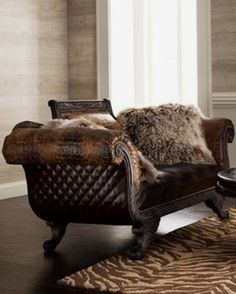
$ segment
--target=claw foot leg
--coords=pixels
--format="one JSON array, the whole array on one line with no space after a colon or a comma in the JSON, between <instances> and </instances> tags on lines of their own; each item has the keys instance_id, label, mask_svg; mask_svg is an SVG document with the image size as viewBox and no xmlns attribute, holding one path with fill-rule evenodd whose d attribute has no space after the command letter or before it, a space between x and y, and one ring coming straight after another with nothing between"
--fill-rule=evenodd
<instances>
[{"instance_id":1,"label":"claw foot leg","mask_svg":"<svg viewBox=\"0 0 236 294\"><path fill-rule=\"evenodd\" d=\"M65 233L67 225L67 224L64 223L48 222L47 221L47 225L51 228L52 235L51 239L48 240L44 242L43 246L45 253L45 254L49 254L53 253L57 246L60 242Z\"/></svg>"},{"instance_id":2,"label":"claw foot leg","mask_svg":"<svg viewBox=\"0 0 236 294\"><path fill-rule=\"evenodd\" d=\"M148 223L139 227L133 227L132 232L135 234L136 238L136 242L134 246L130 249L128 254L130 259L133 260L137 260L141 259L144 255L148 246L153 239L154 236L159 225L160 219L157 219L156 221Z\"/></svg>"},{"instance_id":3,"label":"claw foot leg","mask_svg":"<svg viewBox=\"0 0 236 294\"><path fill-rule=\"evenodd\" d=\"M213 211L220 219L224 220L229 218L229 212L227 210L223 210L224 199L225 199L223 195L217 194L216 196L205 201L206 206L213 210Z\"/></svg>"}]
</instances>

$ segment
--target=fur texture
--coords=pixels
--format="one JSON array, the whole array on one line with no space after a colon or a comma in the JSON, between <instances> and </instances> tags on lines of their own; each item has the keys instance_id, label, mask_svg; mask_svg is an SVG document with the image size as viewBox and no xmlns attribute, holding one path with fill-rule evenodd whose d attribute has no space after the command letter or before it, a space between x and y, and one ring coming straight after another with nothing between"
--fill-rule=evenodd
<instances>
[{"instance_id":1,"label":"fur texture","mask_svg":"<svg viewBox=\"0 0 236 294\"><path fill-rule=\"evenodd\" d=\"M45 129L60 128L64 128L77 127L81 128L102 129L106 130L109 129L123 130L122 124L117 121L113 120L109 120L102 118L95 117L94 115L82 115L69 119L54 119L41 127ZM147 182L152 183L156 182L159 174L157 170L151 162L146 158L142 154L130 141L129 143L132 150L135 154L134 155L137 160L137 168L140 169L141 174L140 177L140 182Z\"/></svg>"},{"instance_id":2,"label":"fur texture","mask_svg":"<svg viewBox=\"0 0 236 294\"><path fill-rule=\"evenodd\" d=\"M94 115L82 115L72 119L57 119L49 122L42 128L60 128L77 127L99 129L122 129L132 140L132 149L135 153L135 157L138 161L137 165L141 173L141 182L147 182L152 183L158 180L158 177L161 176L155 166L173 164L183 162L209 164L216 164L210 151L208 148L202 133L201 126L201 121L203 116L199 110L193 106L186 106L178 104L168 104L155 107L136 109L128 109L121 112L117 117L118 121L112 121L102 118L95 117Z\"/></svg>"},{"instance_id":3,"label":"fur texture","mask_svg":"<svg viewBox=\"0 0 236 294\"><path fill-rule=\"evenodd\" d=\"M208 148L201 129L201 123L203 116L199 110L199 109L191 105L171 104L167 104L156 107L153 107L137 109L128 109L121 112L117 118L123 125L125 131L131 138L135 145L142 153L146 157L155 165L165 165L184 162L192 163L215 164L211 151Z\"/></svg>"},{"instance_id":4,"label":"fur texture","mask_svg":"<svg viewBox=\"0 0 236 294\"><path fill-rule=\"evenodd\" d=\"M87 116L81 116L80 118L68 119L55 119L49 122L42 127L47 129L56 128L60 128L79 127L83 128L102 129L106 129L103 125L99 124L98 123L93 121L92 118L91 118Z\"/></svg>"},{"instance_id":5,"label":"fur texture","mask_svg":"<svg viewBox=\"0 0 236 294\"><path fill-rule=\"evenodd\" d=\"M56 128L60 128L79 127L85 128L100 129L123 129L123 126L118 121L106 119L107 118L91 115L77 115L72 118L60 119L55 119L49 122L42 127L46 129Z\"/></svg>"}]
</instances>

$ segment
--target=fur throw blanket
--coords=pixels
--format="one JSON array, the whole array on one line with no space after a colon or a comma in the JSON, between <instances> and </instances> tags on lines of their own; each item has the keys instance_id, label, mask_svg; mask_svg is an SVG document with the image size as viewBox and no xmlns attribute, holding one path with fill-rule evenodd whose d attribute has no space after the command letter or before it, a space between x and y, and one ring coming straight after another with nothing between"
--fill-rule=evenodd
<instances>
[{"instance_id":1,"label":"fur throw blanket","mask_svg":"<svg viewBox=\"0 0 236 294\"><path fill-rule=\"evenodd\" d=\"M204 117L197 107L191 105L171 104L166 104L156 107L152 107L136 109L127 109L118 114L117 121L111 121L99 118L93 115L82 115L72 119L57 119L50 122L43 127L46 128L57 128L76 127L104 129L122 129L130 138L134 146L137 150L138 155L142 172L142 179L153 183L157 178L158 173L155 166L162 165L167 165L184 162L198 164L216 164L211 152L207 146L201 126L201 122Z\"/></svg>"},{"instance_id":2,"label":"fur throw blanket","mask_svg":"<svg viewBox=\"0 0 236 294\"><path fill-rule=\"evenodd\" d=\"M88 114L86 115L78 115L74 117L67 119L55 119L49 122L42 127L47 129L52 128L59 128L78 127L84 128L99 129L123 129L123 127L118 121L112 120L107 119L102 116L100 118L98 115Z\"/></svg>"},{"instance_id":3,"label":"fur throw blanket","mask_svg":"<svg viewBox=\"0 0 236 294\"><path fill-rule=\"evenodd\" d=\"M76 127L83 128L111 130L122 130L124 129L123 125L119 122L114 120L109 120L92 115L82 115L75 118L69 119L54 119L41 127L45 129L58 128L63 128ZM142 154L134 145L129 139L128 143L132 151L135 158L135 163L138 169L140 169L140 177L138 181L143 182L147 182L152 183L156 182L158 176L162 175L162 172L158 172L152 163L146 158Z\"/></svg>"}]
</instances>

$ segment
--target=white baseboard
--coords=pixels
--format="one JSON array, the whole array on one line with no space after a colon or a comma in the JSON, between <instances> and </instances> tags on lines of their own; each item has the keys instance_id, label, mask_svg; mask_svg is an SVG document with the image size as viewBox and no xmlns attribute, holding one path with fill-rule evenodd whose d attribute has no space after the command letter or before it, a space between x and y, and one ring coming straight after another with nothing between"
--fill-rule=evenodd
<instances>
[{"instance_id":1,"label":"white baseboard","mask_svg":"<svg viewBox=\"0 0 236 294\"><path fill-rule=\"evenodd\" d=\"M25 181L19 181L15 182L3 184L0 184L0 200L6 199L9 198L17 197L22 196L27 194L27 186Z\"/></svg>"}]
</instances>

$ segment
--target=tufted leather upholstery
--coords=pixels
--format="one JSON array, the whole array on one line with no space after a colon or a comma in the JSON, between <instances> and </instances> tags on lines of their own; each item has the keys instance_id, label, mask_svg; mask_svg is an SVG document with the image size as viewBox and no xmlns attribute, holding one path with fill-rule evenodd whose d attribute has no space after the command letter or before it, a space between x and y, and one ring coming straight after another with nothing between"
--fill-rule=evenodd
<instances>
[{"instance_id":1,"label":"tufted leather upholstery","mask_svg":"<svg viewBox=\"0 0 236 294\"><path fill-rule=\"evenodd\" d=\"M125 169L123 165L119 168L114 165L95 166L89 165L84 166L78 165L58 165L26 165L24 166L28 182L29 201L36 214L42 218L48 220L65 220L71 222L101 223L124 224L128 224L131 220L129 215L126 189L127 185L125 175Z\"/></svg>"}]
</instances>

